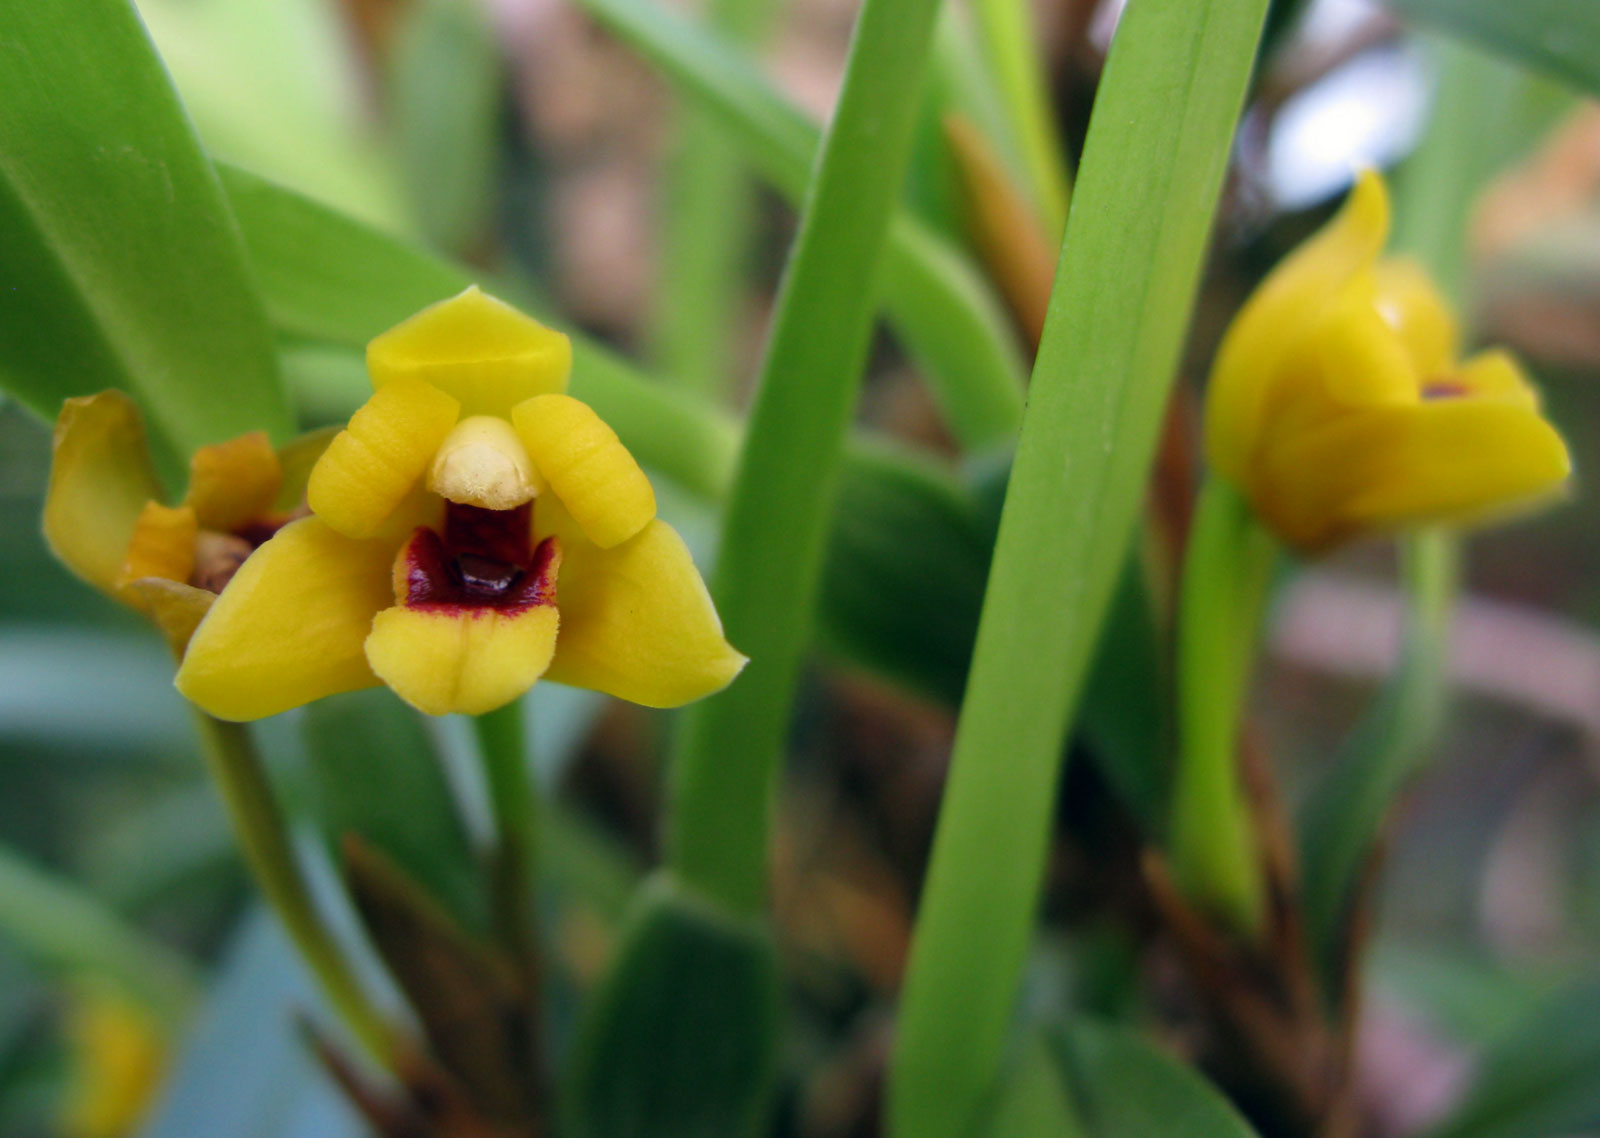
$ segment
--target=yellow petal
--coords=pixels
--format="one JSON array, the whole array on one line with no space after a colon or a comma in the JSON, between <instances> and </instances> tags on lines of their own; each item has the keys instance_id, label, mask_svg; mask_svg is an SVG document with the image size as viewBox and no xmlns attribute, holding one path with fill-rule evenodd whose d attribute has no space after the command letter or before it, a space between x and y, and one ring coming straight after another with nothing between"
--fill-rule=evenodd
<instances>
[{"instance_id":1,"label":"yellow petal","mask_svg":"<svg viewBox=\"0 0 1600 1138\"><path fill-rule=\"evenodd\" d=\"M1455 360L1458 347L1459 331L1455 317L1430 277L1419 264L1407 258L1389 258L1377 263L1375 274L1377 307L1404 342L1419 375L1426 377L1448 370Z\"/></svg>"},{"instance_id":2,"label":"yellow petal","mask_svg":"<svg viewBox=\"0 0 1600 1138\"><path fill-rule=\"evenodd\" d=\"M459 295L425 309L369 343L366 360L375 387L380 389L399 379L425 380L461 401L463 415L508 415L512 406L534 395L564 391L571 368L571 340L472 286Z\"/></svg>"},{"instance_id":3,"label":"yellow petal","mask_svg":"<svg viewBox=\"0 0 1600 1138\"><path fill-rule=\"evenodd\" d=\"M147 501L161 497L161 488L150 461L141 415L132 400L119 391L105 391L96 395L66 400L56 426L51 471L43 514L43 533L54 555L83 580L109 593L120 574L137 521Z\"/></svg>"},{"instance_id":4,"label":"yellow petal","mask_svg":"<svg viewBox=\"0 0 1600 1138\"><path fill-rule=\"evenodd\" d=\"M171 509L152 501L147 503L138 520L116 583L119 593L131 582L143 578L156 578L187 583L193 571L198 527L194 510L186 505ZM141 609L138 594L123 597Z\"/></svg>"},{"instance_id":5,"label":"yellow petal","mask_svg":"<svg viewBox=\"0 0 1600 1138\"><path fill-rule=\"evenodd\" d=\"M67 1022L70 1068L60 1132L67 1138L117 1138L134 1132L160 1088L168 1057L168 1042L152 1014L104 988L90 986L74 999Z\"/></svg>"},{"instance_id":6,"label":"yellow petal","mask_svg":"<svg viewBox=\"0 0 1600 1138\"><path fill-rule=\"evenodd\" d=\"M658 518L629 540L608 550L576 537L565 539L557 600L562 616L561 633L547 678L560 683L602 691L648 707L675 707L724 689L741 671L747 659L728 645L711 598L680 536ZM550 519L551 506L542 499L535 510L547 512L541 523L564 527L562 518Z\"/></svg>"},{"instance_id":7,"label":"yellow petal","mask_svg":"<svg viewBox=\"0 0 1600 1138\"><path fill-rule=\"evenodd\" d=\"M616 545L638 534L656 515L656 499L647 477L614 432L590 407L568 395L542 395L519 404L512 410L513 421L528 453L553 492L590 540L605 549Z\"/></svg>"},{"instance_id":8,"label":"yellow petal","mask_svg":"<svg viewBox=\"0 0 1600 1138\"><path fill-rule=\"evenodd\" d=\"M185 502L192 507L202 527L222 532L232 532L270 512L282 481L282 468L265 432L254 432L223 443L202 447L192 456L190 481Z\"/></svg>"},{"instance_id":9,"label":"yellow petal","mask_svg":"<svg viewBox=\"0 0 1600 1138\"><path fill-rule=\"evenodd\" d=\"M175 656L181 659L196 628L217 598L217 594L191 585L161 578L148 577L130 581L125 589L138 597L140 606L155 623L167 640Z\"/></svg>"},{"instance_id":10,"label":"yellow petal","mask_svg":"<svg viewBox=\"0 0 1600 1138\"><path fill-rule=\"evenodd\" d=\"M378 613L365 648L372 670L409 704L428 714L482 714L509 703L531 688L548 667L555 647L559 620L556 606L543 604L516 611L446 605L421 608L393 607Z\"/></svg>"},{"instance_id":11,"label":"yellow petal","mask_svg":"<svg viewBox=\"0 0 1600 1138\"><path fill-rule=\"evenodd\" d=\"M1500 402L1534 411L1539 410L1541 403L1538 391L1528 379L1514 358L1505 350L1491 349L1473 357L1446 376L1438 377L1437 388L1458 387L1461 393L1472 397Z\"/></svg>"},{"instance_id":12,"label":"yellow petal","mask_svg":"<svg viewBox=\"0 0 1600 1138\"><path fill-rule=\"evenodd\" d=\"M1386 531L1422 523L1463 523L1483 520L1534 503L1556 492L1571 472L1565 443L1550 424L1526 408L1470 397L1375 408L1350 414L1313 431L1278 439L1267 450L1260 486L1271 492L1251 495L1259 511L1285 540L1311 553L1366 531Z\"/></svg>"},{"instance_id":13,"label":"yellow petal","mask_svg":"<svg viewBox=\"0 0 1600 1138\"><path fill-rule=\"evenodd\" d=\"M1270 390L1279 378L1280 365L1353 277L1375 262L1388 234L1389 218L1388 194L1379 175L1367 170L1360 175L1353 190L1334 219L1272 272L1250 298L1228 330L1218 351L1207 398L1206 423L1208 456L1215 469L1237 483L1245 483L1250 457L1259 443Z\"/></svg>"},{"instance_id":14,"label":"yellow petal","mask_svg":"<svg viewBox=\"0 0 1600 1138\"><path fill-rule=\"evenodd\" d=\"M196 630L177 676L177 689L193 702L219 719L255 720L329 695L376 684L362 648L375 614L393 602L390 572L395 553L394 542L351 540L314 516L289 524L248 558Z\"/></svg>"},{"instance_id":15,"label":"yellow petal","mask_svg":"<svg viewBox=\"0 0 1600 1138\"><path fill-rule=\"evenodd\" d=\"M419 484L430 463L457 420L459 405L454 398L418 379L400 379L382 388L353 415L347 428L330 443L312 471L306 491L309 507L331 527L352 538L375 536Z\"/></svg>"}]
</instances>

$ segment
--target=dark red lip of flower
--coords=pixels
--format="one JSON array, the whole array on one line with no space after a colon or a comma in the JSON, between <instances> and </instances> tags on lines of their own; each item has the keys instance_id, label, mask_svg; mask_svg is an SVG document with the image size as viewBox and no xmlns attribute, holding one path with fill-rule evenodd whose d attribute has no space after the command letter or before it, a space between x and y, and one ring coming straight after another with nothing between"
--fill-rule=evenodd
<instances>
[{"instance_id":1,"label":"dark red lip of flower","mask_svg":"<svg viewBox=\"0 0 1600 1138\"><path fill-rule=\"evenodd\" d=\"M487 609L513 614L537 605L555 603L556 574L560 558L559 541L548 537L535 548L531 548L531 503L502 512L448 502L443 537L430 528L418 527L405 548L405 607L424 610Z\"/></svg>"}]
</instances>

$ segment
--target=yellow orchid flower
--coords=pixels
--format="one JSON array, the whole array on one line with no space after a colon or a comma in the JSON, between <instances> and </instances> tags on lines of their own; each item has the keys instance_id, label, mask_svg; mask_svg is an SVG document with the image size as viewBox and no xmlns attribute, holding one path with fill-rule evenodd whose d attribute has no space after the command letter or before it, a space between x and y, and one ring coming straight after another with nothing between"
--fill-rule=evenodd
<instances>
[{"instance_id":1,"label":"yellow orchid flower","mask_svg":"<svg viewBox=\"0 0 1600 1138\"><path fill-rule=\"evenodd\" d=\"M212 601L249 554L303 508L304 486L310 466L327 441L326 433L312 433L276 453L264 434L257 432L198 450L192 457L188 493L177 507L165 507L137 405L122 392L111 390L66 401L57 422L50 479L43 514L43 533L55 556L88 583L146 615L156 623L179 655Z\"/></svg>"},{"instance_id":2,"label":"yellow orchid flower","mask_svg":"<svg viewBox=\"0 0 1600 1138\"><path fill-rule=\"evenodd\" d=\"M132 1133L147 1114L166 1072L169 1050L167 1036L156 1019L144 1009L98 985L90 985L72 999L66 1024L70 1063L68 1084L62 1104L61 1131L65 1138L113 1138Z\"/></svg>"},{"instance_id":3,"label":"yellow orchid flower","mask_svg":"<svg viewBox=\"0 0 1600 1138\"><path fill-rule=\"evenodd\" d=\"M572 356L568 339L473 287L410 318L370 343L367 358L375 392L318 460L307 490L313 516L288 525L244 564L196 631L176 680L181 692L215 717L253 720L335 693L385 683L423 712L481 714L512 701L542 677L656 707L678 706L722 689L746 662L727 642L709 594L679 534L658 518L650 482L614 433L588 406L564 394Z\"/></svg>"},{"instance_id":4,"label":"yellow orchid flower","mask_svg":"<svg viewBox=\"0 0 1600 1138\"><path fill-rule=\"evenodd\" d=\"M1564 440L1541 415L1538 395L1510 355L1492 350L1460 361L1456 321L1426 275L1411 262L1379 258L1389 231L1389 203L1383 180L1371 171L1363 173L1338 216L1266 278L1235 320L1219 349L1207 398L1207 450L1214 469L1246 494L1258 515L1289 545L1312 554L1360 534L1434 522L1471 522L1538 500L1558 489L1571 471Z\"/></svg>"}]
</instances>

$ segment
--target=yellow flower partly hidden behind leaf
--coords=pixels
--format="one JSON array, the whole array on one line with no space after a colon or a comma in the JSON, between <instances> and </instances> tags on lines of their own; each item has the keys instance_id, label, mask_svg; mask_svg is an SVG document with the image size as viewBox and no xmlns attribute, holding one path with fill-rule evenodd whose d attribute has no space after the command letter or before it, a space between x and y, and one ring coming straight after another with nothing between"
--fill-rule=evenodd
<instances>
[{"instance_id":1,"label":"yellow flower partly hidden behind leaf","mask_svg":"<svg viewBox=\"0 0 1600 1138\"><path fill-rule=\"evenodd\" d=\"M1571 473L1566 444L1540 413L1539 397L1511 356L1496 350L1460 360L1456 320L1421 269L1408 261L1380 259L1390 226L1387 192L1378 174L1365 172L1337 217L1268 276L1237 317L1219 349L1207 398L1207 450L1214 469L1246 493L1258 515L1288 544L1311 554L1361 534L1435 522L1466 523L1492 517L1549 497Z\"/></svg>"},{"instance_id":2,"label":"yellow flower partly hidden behind leaf","mask_svg":"<svg viewBox=\"0 0 1600 1138\"><path fill-rule=\"evenodd\" d=\"M200 449L192 457L188 493L177 507L165 507L137 405L121 392L110 390L95 395L67 400L57 422L50 479L44 508L43 531L53 553L82 579L154 620L178 655L218 593L253 550L304 509L304 485L310 466L329 439L325 432L310 433L276 453L261 432Z\"/></svg>"},{"instance_id":3,"label":"yellow flower partly hidden behind leaf","mask_svg":"<svg viewBox=\"0 0 1600 1138\"><path fill-rule=\"evenodd\" d=\"M473 288L416 315L370 343L367 361L376 392L325 451L311 475L307 497L314 515L287 526L245 563L197 629L176 680L180 691L211 714L236 721L259 718L335 693L386 683L412 705L430 714L487 712L520 696L542 677L656 707L677 706L722 689L746 662L726 641L708 591L677 532L659 519L649 481L616 436L588 406L564 394L572 356L567 338Z\"/></svg>"},{"instance_id":4,"label":"yellow flower partly hidden behind leaf","mask_svg":"<svg viewBox=\"0 0 1600 1138\"><path fill-rule=\"evenodd\" d=\"M75 995L66 1022L69 1066L61 1114L61 1132L65 1138L114 1138L133 1133L146 1115L165 1074L169 1050L167 1038L159 1023L145 1010L98 986L90 986Z\"/></svg>"}]
</instances>

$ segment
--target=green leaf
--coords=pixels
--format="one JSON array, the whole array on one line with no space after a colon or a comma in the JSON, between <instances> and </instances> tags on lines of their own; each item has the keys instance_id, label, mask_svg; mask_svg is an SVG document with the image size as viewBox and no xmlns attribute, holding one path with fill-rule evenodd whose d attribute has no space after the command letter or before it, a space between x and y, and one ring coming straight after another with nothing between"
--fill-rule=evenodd
<instances>
[{"instance_id":1,"label":"green leaf","mask_svg":"<svg viewBox=\"0 0 1600 1138\"><path fill-rule=\"evenodd\" d=\"M883 279L885 303L910 352L921 366L953 432L967 447L980 448L1010 441L1022 410L1021 356L1002 309L991 290L963 255L903 210L899 211L892 226ZM819 145L819 128L774 89L747 60L709 30L688 21L651 0L582 0L583 9L635 49L719 123L737 143L746 159L794 204L801 201Z\"/></svg>"},{"instance_id":2,"label":"green leaf","mask_svg":"<svg viewBox=\"0 0 1600 1138\"><path fill-rule=\"evenodd\" d=\"M43 966L68 975L87 975L108 981L155 1014L178 1019L188 1010L197 993L197 979L188 960L124 922L119 916L73 884L31 864L15 853L0 847L0 932Z\"/></svg>"},{"instance_id":3,"label":"green leaf","mask_svg":"<svg viewBox=\"0 0 1600 1138\"><path fill-rule=\"evenodd\" d=\"M1593 1131L1600 1123L1600 979L1590 977L1558 993L1539 1010L1491 1043L1477 1060L1477 1076L1466 1098L1448 1120L1428 1133L1427 1138L1550 1138Z\"/></svg>"},{"instance_id":4,"label":"green leaf","mask_svg":"<svg viewBox=\"0 0 1600 1138\"><path fill-rule=\"evenodd\" d=\"M1064 745L1106 613L1128 553L1206 249L1215 206L1265 13L1266 0L1131 0L1118 28L1096 99L1001 525L902 998L900 1028L889 1088L890 1131L894 1138L956 1138L970 1125L994 1078L1010 1022L1042 881Z\"/></svg>"},{"instance_id":5,"label":"green leaf","mask_svg":"<svg viewBox=\"0 0 1600 1138\"><path fill-rule=\"evenodd\" d=\"M225 165L219 168L247 246L275 330L300 341L321 342L363 350L370 339L424 307L460 291L476 279L462 269L265 180ZM717 497L730 481L737 437L732 422L687 394L641 379L618 356L580 334L574 334L573 394L591 404L643 463L697 492Z\"/></svg>"},{"instance_id":6,"label":"green leaf","mask_svg":"<svg viewBox=\"0 0 1600 1138\"><path fill-rule=\"evenodd\" d=\"M1220 1092L1201 1075L1134 1032L1126 1029L1082 1023L1062 1033L1058 1044L1072 1084L1077 1090L1089 1133L1096 1138L1256 1138L1255 1132Z\"/></svg>"},{"instance_id":7,"label":"green leaf","mask_svg":"<svg viewBox=\"0 0 1600 1138\"><path fill-rule=\"evenodd\" d=\"M464 253L487 236L495 198L503 70L498 41L478 0L424 0L401 10L390 66L389 91L401 166L417 227L433 247Z\"/></svg>"},{"instance_id":8,"label":"green leaf","mask_svg":"<svg viewBox=\"0 0 1600 1138\"><path fill-rule=\"evenodd\" d=\"M778 971L770 936L759 922L737 919L684 889L667 875L657 875L641 891L620 952L599 992L593 995L574 1048L562 1095L564 1133L576 1138L738 1138L755 1132L764 1116L777 1061Z\"/></svg>"},{"instance_id":9,"label":"green leaf","mask_svg":"<svg viewBox=\"0 0 1600 1138\"><path fill-rule=\"evenodd\" d=\"M766 893L770 800L804 653L809 644L836 485L866 360L890 221L903 184L938 5L937 0L866 0L857 20L841 93L817 164L785 271L740 459L739 472L725 512L719 558L711 589L729 638L751 661L727 689L684 710L672 770L675 794L668 862L685 881L741 913L759 910Z\"/></svg>"},{"instance_id":10,"label":"green leaf","mask_svg":"<svg viewBox=\"0 0 1600 1138\"><path fill-rule=\"evenodd\" d=\"M0 293L0 383L36 412L53 420L64 398L116 386L138 396L167 452L167 466L197 446L260 428L287 439L291 424L267 324L253 288L239 237L211 167L128 0L83 0L73 4L11 4L0 23L0 245L6 257L6 286Z\"/></svg>"},{"instance_id":11,"label":"green leaf","mask_svg":"<svg viewBox=\"0 0 1600 1138\"><path fill-rule=\"evenodd\" d=\"M367 67L352 45L342 12L320 0L137 0L137 7L209 155L253 169L373 223L397 228L407 218L391 156L376 134Z\"/></svg>"},{"instance_id":12,"label":"green leaf","mask_svg":"<svg viewBox=\"0 0 1600 1138\"><path fill-rule=\"evenodd\" d=\"M1005 1074L988 1116L979 1130L979 1138L1086 1138L1087 1132L1071 1098L1062 1067L1049 1041L1041 1036L1030 1040L1013 1069Z\"/></svg>"},{"instance_id":13,"label":"green leaf","mask_svg":"<svg viewBox=\"0 0 1600 1138\"><path fill-rule=\"evenodd\" d=\"M877 443L857 446L842 471L819 599L819 636L825 647L922 695L956 708L964 686L992 544L992 533L977 502L948 471L902 448Z\"/></svg>"},{"instance_id":14,"label":"green leaf","mask_svg":"<svg viewBox=\"0 0 1600 1138\"><path fill-rule=\"evenodd\" d=\"M368 1132L313 1060L295 1019L319 1006L317 995L298 958L271 917L258 909L242 925L223 961L206 1007L185 1044L150 1121L139 1133L142 1138L355 1138ZM317 1019L326 1022L329 1014L322 1010Z\"/></svg>"},{"instance_id":15,"label":"green leaf","mask_svg":"<svg viewBox=\"0 0 1600 1138\"><path fill-rule=\"evenodd\" d=\"M1523 0L1517 4L1501 0L1389 0L1399 12L1472 41L1489 50L1573 84L1592 94L1600 94L1600 8L1590 0Z\"/></svg>"},{"instance_id":16,"label":"green leaf","mask_svg":"<svg viewBox=\"0 0 1600 1138\"><path fill-rule=\"evenodd\" d=\"M480 869L432 738L417 715L386 689L381 688L324 699L307 707L304 724L310 773L315 793L315 815L334 848L349 832L358 835L418 881L466 929L487 929L487 906Z\"/></svg>"}]
</instances>

